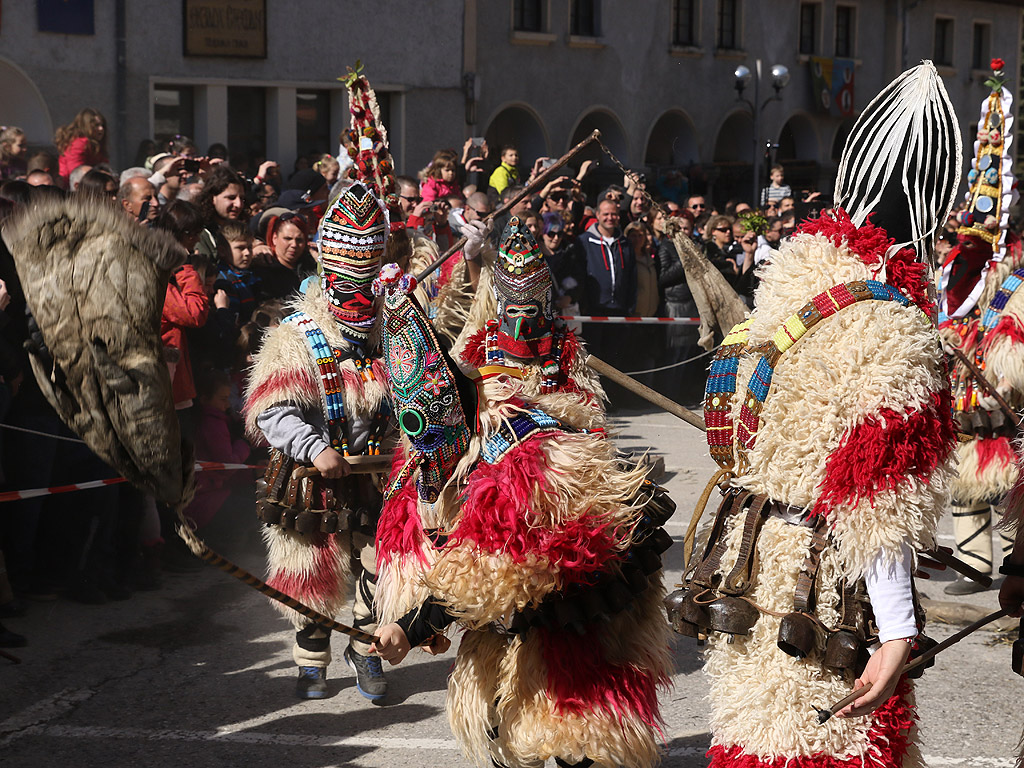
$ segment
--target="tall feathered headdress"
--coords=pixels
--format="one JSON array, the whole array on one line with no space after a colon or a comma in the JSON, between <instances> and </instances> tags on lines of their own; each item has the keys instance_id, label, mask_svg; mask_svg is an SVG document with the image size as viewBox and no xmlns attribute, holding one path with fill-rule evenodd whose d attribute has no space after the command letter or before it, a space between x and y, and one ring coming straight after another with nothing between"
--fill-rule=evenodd
<instances>
[{"instance_id":1,"label":"tall feathered headdress","mask_svg":"<svg viewBox=\"0 0 1024 768\"><path fill-rule=\"evenodd\" d=\"M394 173L394 164L389 150L387 132L381 121L380 111L375 92L362 72L362 63L357 60L355 68L349 68L347 75L338 79L346 84L349 94L350 128L348 132L349 143L348 152L353 161L347 172L349 179L363 182L372 188L379 198L389 207L397 205L397 190Z\"/></svg>"},{"instance_id":2,"label":"tall feathered headdress","mask_svg":"<svg viewBox=\"0 0 1024 768\"><path fill-rule=\"evenodd\" d=\"M962 146L958 121L941 79L930 61L926 61L902 74L881 92L861 114L848 140L841 159L834 194L835 205L845 209L855 225L860 226L871 216L872 223L884 229L896 243L888 249L887 257L907 246L913 247L922 261L927 252L931 236L938 225L945 222L954 204L962 161Z\"/></svg>"}]
</instances>

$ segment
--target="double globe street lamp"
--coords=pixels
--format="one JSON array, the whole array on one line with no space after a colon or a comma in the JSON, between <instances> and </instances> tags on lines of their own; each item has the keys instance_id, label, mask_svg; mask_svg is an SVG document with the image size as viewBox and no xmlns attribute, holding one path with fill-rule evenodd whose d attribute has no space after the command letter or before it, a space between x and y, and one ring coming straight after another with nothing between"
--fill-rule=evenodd
<instances>
[{"instance_id":1,"label":"double globe street lamp","mask_svg":"<svg viewBox=\"0 0 1024 768\"><path fill-rule=\"evenodd\" d=\"M737 91L739 100L743 102L750 108L753 122L753 180L752 184L753 190L751 204L755 207L760 206L760 157L761 153L760 122L761 111L772 101L781 101L781 91L789 83L790 75L788 68L778 64L772 66L770 70L771 82L774 94L759 105L760 82L762 77L762 60L756 59L754 73L746 65L739 65L734 72L734 86ZM753 102L743 97L744 91L750 84L753 80ZM769 141L765 146L766 157L772 145Z\"/></svg>"}]
</instances>

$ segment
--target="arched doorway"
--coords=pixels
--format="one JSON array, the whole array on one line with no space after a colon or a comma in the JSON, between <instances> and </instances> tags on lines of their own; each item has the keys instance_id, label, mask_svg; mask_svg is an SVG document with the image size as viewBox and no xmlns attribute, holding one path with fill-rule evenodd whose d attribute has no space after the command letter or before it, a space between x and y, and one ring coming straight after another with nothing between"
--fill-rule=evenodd
<instances>
[{"instance_id":1,"label":"arched doorway","mask_svg":"<svg viewBox=\"0 0 1024 768\"><path fill-rule=\"evenodd\" d=\"M830 156L831 160L837 164L840 162L847 141L852 131L855 121L851 118L841 123L833 139Z\"/></svg>"},{"instance_id":2,"label":"arched doorway","mask_svg":"<svg viewBox=\"0 0 1024 768\"><path fill-rule=\"evenodd\" d=\"M582 141L596 129L601 132L601 141L618 159L627 168L631 168L631 160L628 143L622 124L610 110L600 108L588 112L578 120L570 138L566 151ZM578 168L580 164L586 160L600 161L600 165L589 174L584 185L584 191L589 194L593 193L611 184L621 184L623 180L622 173L610 158L606 156L598 145L592 144L575 157L572 163L573 168Z\"/></svg>"},{"instance_id":3,"label":"arched doorway","mask_svg":"<svg viewBox=\"0 0 1024 768\"><path fill-rule=\"evenodd\" d=\"M815 189L820 191L820 144L817 132L813 123L809 117L798 112L790 117L780 131L775 161L785 167L785 181L796 193L801 190Z\"/></svg>"},{"instance_id":4,"label":"arched doorway","mask_svg":"<svg viewBox=\"0 0 1024 768\"><path fill-rule=\"evenodd\" d=\"M528 175L535 158L549 155L549 147L546 132L538 115L526 105L512 105L501 108L489 123L484 135L491 153L498 153L503 145L510 144L517 146L520 154L519 166L523 179Z\"/></svg>"},{"instance_id":5,"label":"arched doorway","mask_svg":"<svg viewBox=\"0 0 1024 768\"><path fill-rule=\"evenodd\" d=\"M665 166L684 167L699 161L699 149L695 131L692 122L686 113L680 110L670 110L661 115L654 124L648 136L644 157L645 165L656 168Z\"/></svg>"},{"instance_id":6,"label":"arched doorway","mask_svg":"<svg viewBox=\"0 0 1024 768\"><path fill-rule=\"evenodd\" d=\"M731 199L749 201L752 193L752 154L754 150L753 121L748 111L736 111L727 117L719 129L716 137L713 156L713 164L708 175L711 196L715 206L721 206Z\"/></svg>"},{"instance_id":7,"label":"arched doorway","mask_svg":"<svg viewBox=\"0 0 1024 768\"><path fill-rule=\"evenodd\" d=\"M0 57L0 104L4 104L4 113L3 117L5 124L16 126L24 130L29 144L47 146L53 143L54 128L49 110L38 89L29 77L16 65Z\"/></svg>"}]
</instances>

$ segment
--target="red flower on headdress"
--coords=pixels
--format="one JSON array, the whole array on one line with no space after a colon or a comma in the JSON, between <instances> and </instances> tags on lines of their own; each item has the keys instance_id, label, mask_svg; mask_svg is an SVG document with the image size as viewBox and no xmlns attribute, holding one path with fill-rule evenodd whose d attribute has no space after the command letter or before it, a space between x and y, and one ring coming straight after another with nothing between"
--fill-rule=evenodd
<instances>
[{"instance_id":1,"label":"red flower on headdress","mask_svg":"<svg viewBox=\"0 0 1024 768\"><path fill-rule=\"evenodd\" d=\"M1005 61L1000 58L993 58L990 63L991 69L994 71L1000 71L1004 69L1005 65Z\"/></svg>"}]
</instances>

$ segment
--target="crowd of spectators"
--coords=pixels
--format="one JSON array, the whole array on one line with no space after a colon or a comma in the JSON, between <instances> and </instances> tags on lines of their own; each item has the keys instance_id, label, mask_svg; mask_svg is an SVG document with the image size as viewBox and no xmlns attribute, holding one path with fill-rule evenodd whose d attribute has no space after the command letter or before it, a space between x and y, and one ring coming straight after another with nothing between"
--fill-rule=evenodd
<instances>
[{"instance_id":1,"label":"crowd of spectators","mask_svg":"<svg viewBox=\"0 0 1024 768\"><path fill-rule=\"evenodd\" d=\"M23 130L0 127L0 220L41 201L75 195L118 207L134 225L168 231L192 255L168 282L160 330L182 432L198 460L258 463L260 449L244 441L239 415L247 368L265 330L284 319L286 301L315 270L315 232L333 188L351 163L343 135L337 155L327 151L300 159L288 175L274 161L233 155L220 143L201 151L188 137L143 142L133 166L117 171L110 165L105 118L94 109L84 109L52 139L57 151L29 151ZM536 237L552 271L560 315L695 317L697 309L669 231L671 222L688 234L740 295L751 297L756 267L797 227L797 202L777 167L757 209L739 200L716 207L676 169L661 173L651 186L642 173L629 173L599 185L591 160L565 169L499 216L491 233L495 245L509 216L520 215ZM157 589L164 573L202 567L179 543L170 511L123 485L8 503L0 530L0 619L20 615L28 601L54 600L60 594L86 604L129 598L134 590ZM25 311L10 255L0 251L0 404L2 463L10 488L43 487L110 476L111 472L63 427L35 384L21 348ZM441 149L418 175L398 176L398 204L406 225L434 240L442 252L455 242L466 223L481 220L514 199L555 161L543 157L523 168L516 146L492 149L481 139L468 139L460 151ZM647 380L670 397L691 404L701 397L706 360L700 358L693 326L587 325L582 331L592 350L623 370L665 368ZM188 513L204 537L231 539L250 526L252 473L202 473L197 496ZM24 639L0 626L0 645L18 645ZM611 392L613 407L625 403L625 393Z\"/></svg>"}]
</instances>

